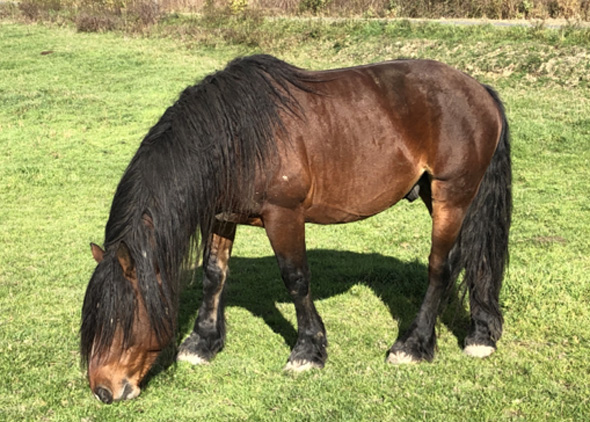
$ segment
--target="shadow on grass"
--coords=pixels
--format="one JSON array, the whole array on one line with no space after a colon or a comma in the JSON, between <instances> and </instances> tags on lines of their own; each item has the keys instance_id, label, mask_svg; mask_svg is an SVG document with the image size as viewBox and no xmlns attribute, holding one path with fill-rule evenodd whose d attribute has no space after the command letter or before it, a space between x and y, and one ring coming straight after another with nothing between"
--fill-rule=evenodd
<instances>
[{"instance_id":1,"label":"shadow on grass","mask_svg":"<svg viewBox=\"0 0 590 422\"><path fill-rule=\"evenodd\" d=\"M388 308L392 318L399 323L399 335L403 334L415 318L424 297L427 286L427 267L419 262L404 262L395 258L373 253L363 254L344 251L322 250L309 250L307 254L312 274L311 291L315 301L332 297L346 292L355 285L362 284L372 289ZM250 258L232 257L230 261L230 274L226 285L225 298L226 306L235 306L242 307L263 320L274 332L282 336L285 342L290 348L294 347L297 337L296 327L281 314L275 303L292 303L281 280L277 263L274 256L260 258ZM202 299L202 272L200 268L185 274L186 285L181 294L179 308L177 345L191 330ZM469 316L456 291L449 298L446 310L441 316L441 321L452 331L461 348L469 326ZM174 363L175 345L164 352L148 379L165 370ZM232 329L240 329L236 325Z\"/></svg>"}]
</instances>

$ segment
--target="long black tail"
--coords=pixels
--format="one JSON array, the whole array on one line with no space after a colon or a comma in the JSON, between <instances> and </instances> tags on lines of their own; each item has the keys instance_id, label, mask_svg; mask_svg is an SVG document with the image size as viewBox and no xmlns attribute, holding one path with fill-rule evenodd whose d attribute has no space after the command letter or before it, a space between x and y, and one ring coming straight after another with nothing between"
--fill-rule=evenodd
<instances>
[{"instance_id":1,"label":"long black tail","mask_svg":"<svg viewBox=\"0 0 590 422\"><path fill-rule=\"evenodd\" d=\"M464 269L464 282L469 289L472 324L470 331L465 341L466 345L482 345L495 347L495 342L501 337L503 319L499 304L499 296L505 269L509 259L508 249L509 231L511 223L512 202L511 185L512 181L509 126L506 117L504 107L497 93L491 87L483 85L496 103L502 118L502 129L498 146L483 179L478 192L469 209L456 242L449 255L449 260L451 280L456 280L460 273Z\"/></svg>"}]
</instances>

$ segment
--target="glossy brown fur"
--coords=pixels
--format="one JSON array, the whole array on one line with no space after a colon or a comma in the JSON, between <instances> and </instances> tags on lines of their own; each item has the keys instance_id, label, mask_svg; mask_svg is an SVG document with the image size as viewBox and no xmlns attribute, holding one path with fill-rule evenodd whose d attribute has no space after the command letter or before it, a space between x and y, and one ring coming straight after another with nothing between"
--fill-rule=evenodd
<instances>
[{"instance_id":1,"label":"glossy brown fur","mask_svg":"<svg viewBox=\"0 0 590 422\"><path fill-rule=\"evenodd\" d=\"M272 206L289 208L300 207L306 221L321 224L347 223L374 215L390 207L403 198L426 172L435 185L433 192L433 203L444 202L449 195L453 208L466 208L471 201L495 150L501 129L501 119L495 104L482 85L473 79L443 64L429 61L398 61L391 63L324 72L318 76L330 80L318 88L322 95L299 93L298 102L306 112L306 119L289 122L289 133L292 146L283 143L280 165L268 184L266 203L261 203L260 216L264 216Z\"/></svg>"},{"instance_id":2,"label":"glossy brown fur","mask_svg":"<svg viewBox=\"0 0 590 422\"><path fill-rule=\"evenodd\" d=\"M392 206L412 192L418 192L432 216L432 244L429 259L429 286L423 304L410 330L395 343L389 352L388 361L394 363L432 359L435 342L434 325L443 293L465 265L466 253L457 246L465 216L470 212L478 219L477 210L469 210L499 143L508 133L501 105L493 92L465 74L435 61L404 60L318 72L302 71L265 56L251 59L254 64L284 66L297 74L297 87L274 81L276 90L289 98L288 106L279 107L280 122L274 129L273 153L258 163L249 188L227 192L234 180L225 181L224 194L231 198L217 202L215 222L210 227L199 226L204 233L204 297L193 332L180 347L178 358L195 363L209 362L223 346L225 337L222 296L237 223L264 227L277 258L283 280L295 304L299 335L287 366L291 371L323 366L327 358L325 329L311 298L305 242L305 223L330 224L352 222L372 216ZM122 346L117 333L107 356L89 356L89 375L91 387L103 402L134 397L139 393L139 383L153 363L156 355L172 338L155 335L139 293L132 337L127 346ZM485 344L494 349L501 330L501 315L495 315L500 280L495 277L491 287L480 288L481 302L472 302L473 332L466 342L475 345ZM509 160L503 171L508 175L498 183L507 203L507 215L501 222L507 230L500 243L506 243L510 217ZM125 277L137 290L132 257L126 257L124 245L123 252L117 252ZM501 273L507 254L504 245L499 253ZM96 391L99 386L109 391L103 399ZM499 224L501 218L494 216L489 225ZM479 282L468 282L470 288ZM474 260L488 259L482 255Z\"/></svg>"}]
</instances>

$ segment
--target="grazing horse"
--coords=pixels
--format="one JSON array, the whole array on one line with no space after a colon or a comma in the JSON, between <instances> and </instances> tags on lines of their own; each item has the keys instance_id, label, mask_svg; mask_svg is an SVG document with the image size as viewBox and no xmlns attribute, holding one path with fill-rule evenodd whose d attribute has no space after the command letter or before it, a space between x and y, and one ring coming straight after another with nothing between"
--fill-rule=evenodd
<instances>
[{"instance_id":1,"label":"grazing horse","mask_svg":"<svg viewBox=\"0 0 590 422\"><path fill-rule=\"evenodd\" d=\"M179 347L177 359L197 364L208 362L224 347L225 331L223 292L237 224L263 227L271 243L285 285L295 305L299 335L285 368L294 371L323 367L327 358L326 330L312 299L305 241L305 223L329 224L353 222L375 215L405 198L412 200L420 197L430 212L432 223L427 292L414 322L389 350L386 361L395 364L432 360L436 343L435 324L442 297L463 270L469 293L471 325L465 341L465 353L483 358L494 352L503 328L499 294L508 253L508 239L511 216L511 174L509 132L503 106L493 89L442 63L426 60L400 60L327 71L306 71L264 54L233 60L226 68L185 89L145 137L117 186L105 232L104 250L92 243L91 250L98 264L90 280L84 300L81 327L81 354L93 393L104 403L137 397L141 382L161 351L175 338L181 268L195 249L203 252L203 299L192 333Z\"/></svg>"}]
</instances>

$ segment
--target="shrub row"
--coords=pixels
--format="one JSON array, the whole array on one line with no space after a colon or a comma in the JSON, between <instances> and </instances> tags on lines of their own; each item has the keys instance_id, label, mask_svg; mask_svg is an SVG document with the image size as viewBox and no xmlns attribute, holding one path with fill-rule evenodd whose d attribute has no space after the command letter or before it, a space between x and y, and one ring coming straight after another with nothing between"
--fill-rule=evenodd
<instances>
[{"instance_id":1,"label":"shrub row","mask_svg":"<svg viewBox=\"0 0 590 422\"><path fill-rule=\"evenodd\" d=\"M576 21L590 21L590 0L378 0L24 0L17 3L22 16L30 20L63 19L73 20L80 31L97 32L124 28L140 31L144 30L171 13L184 12L198 13L202 16L237 15L315 15L347 17L352 16L378 17L439 18L474 18L505 19L528 18L532 19L563 18Z\"/></svg>"}]
</instances>

